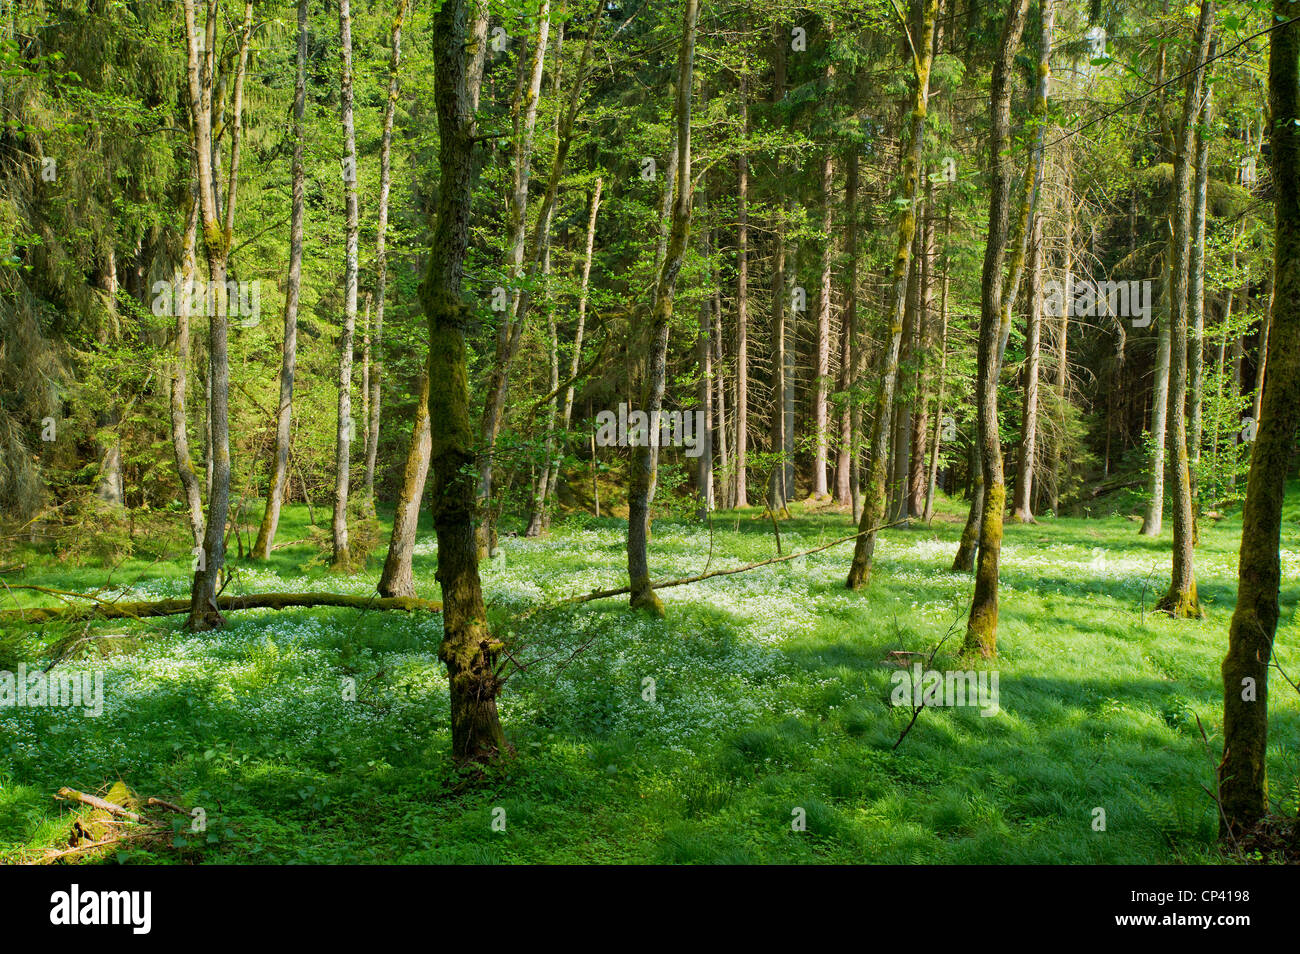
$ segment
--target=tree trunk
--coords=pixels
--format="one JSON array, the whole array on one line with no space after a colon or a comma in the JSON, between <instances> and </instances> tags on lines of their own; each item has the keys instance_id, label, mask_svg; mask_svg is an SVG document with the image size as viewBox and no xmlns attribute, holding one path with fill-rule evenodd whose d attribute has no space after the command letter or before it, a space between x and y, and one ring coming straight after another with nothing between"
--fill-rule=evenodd
<instances>
[{"instance_id":1,"label":"tree trunk","mask_svg":"<svg viewBox=\"0 0 1300 954\"><path fill-rule=\"evenodd\" d=\"M1222 669L1224 684L1224 756L1218 772L1223 834L1234 835L1253 824L1268 810L1266 777L1268 669L1279 616L1280 540L1285 483L1300 422L1300 75L1300 23L1294 22L1290 0L1274 0L1269 70L1270 154L1275 200L1275 230L1272 329L1267 352L1268 368L1256 438L1253 446L1243 516L1237 601L1229 629L1229 647Z\"/></svg>"},{"instance_id":2,"label":"tree trunk","mask_svg":"<svg viewBox=\"0 0 1300 954\"><path fill-rule=\"evenodd\" d=\"M588 300L589 280L593 254L596 217L600 202L603 183L602 177L596 177L588 224L584 258L582 269L574 342L560 423L560 448L567 444L571 423L575 392L575 381L579 372L581 352L585 333L585 319ZM552 468L551 466L545 501L555 496L558 484L560 455L556 454Z\"/></svg>"},{"instance_id":3,"label":"tree trunk","mask_svg":"<svg viewBox=\"0 0 1300 954\"><path fill-rule=\"evenodd\" d=\"M676 95L675 122L677 145L677 175L671 234L662 269L655 287L651 327L652 345L643 406L649 421L656 421L662 405L665 382L667 342L676 282L688 242L692 207L691 152L691 97L698 0L684 0L683 34L679 56ZM632 607L645 609L656 615L663 615L663 605L651 587L648 565L647 547L650 525L650 508L655 480L656 459L653 435L647 435L648 439L634 449L629 493L628 565Z\"/></svg>"},{"instance_id":4,"label":"tree trunk","mask_svg":"<svg viewBox=\"0 0 1300 954\"><path fill-rule=\"evenodd\" d=\"M428 410L430 391L430 367L426 356L420 380L412 432L404 468L403 481L395 507L391 536L383 570L377 585L378 592L384 596L413 596L415 592L412 564L420 509L430 464L432 441ZM477 111L487 45L488 12L485 4L469 0L473 9L469 35L469 57L466 67L466 95L471 116Z\"/></svg>"},{"instance_id":5,"label":"tree trunk","mask_svg":"<svg viewBox=\"0 0 1300 954\"><path fill-rule=\"evenodd\" d=\"M381 138L380 165L380 185L376 242L376 261L375 320L372 339L373 359L367 393L368 411L364 492L367 508L374 513L374 487L381 413L382 346L386 296L387 272L386 238L391 184L391 148L394 117L399 91L399 78L401 35L407 0L400 0L398 12L392 24L390 38L389 82Z\"/></svg>"},{"instance_id":6,"label":"tree trunk","mask_svg":"<svg viewBox=\"0 0 1300 954\"><path fill-rule=\"evenodd\" d=\"M1191 191L1196 128L1200 111L1204 69L1210 52L1214 5L1212 0L1203 0L1197 30L1197 43L1191 57L1175 164L1170 205L1173 218L1170 249L1170 330L1173 361L1170 401L1173 426L1169 436L1169 456L1174 478L1174 514L1172 566L1170 588L1157 604L1159 609L1177 618L1199 618L1202 614L1197 592L1194 567L1194 516L1191 476L1188 448L1186 411L1188 382L1188 274L1192 211Z\"/></svg>"},{"instance_id":7,"label":"tree trunk","mask_svg":"<svg viewBox=\"0 0 1300 954\"><path fill-rule=\"evenodd\" d=\"M442 587L444 633L438 652L448 671L453 757L457 763L494 761L508 749L495 704L501 685L496 675L496 662L502 646L489 632L482 592L475 535L476 483L474 475L474 448L470 419L465 327L472 311L460 300L471 207L475 121L470 99L468 21L473 0L445 0L434 16L435 98L439 123L439 197L433 237L421 295L429 326L429 362L431 385L428 404L431 427L432 507L438 542L438 580Z\"/></svg>"},{"instance_id":8,"label":"tree trunk","mask_svg":"<svg viewBox=\"0 0 1300 954\"><path fill-rule=\"evenodd\" d=\"M950 228L950 215L945 225L945 256L941 295L941 328L939 340L939 376L935 406L935 418L930 447L927 487L923 513L923 520L928 526L933 517L933 507L936 490L941 441L943 433L948 327L948 294L949 290L948 243Z\"/></svg>"},{"instance_id":9,"label":"tree trunk","mask_svg":"<svg viewBox=\"0 0 1300 954\"><path fill-rule=\"evenodd\" d=\"M697 352L699 367L698 397L703 425L696 434L698 455L696 459L696 480L698 500L697 517L706 521L715 504L714 495L712 433L709 424L713 416L713 390L712 295L705 295L700 302L698 317ZM701 231L701 256L707 264L712 259L712 233L707 217L706 194L702 191L700 201L700 217L705 224Z\"/></svg>"},{"instance_id":10,"label":"tree trunk","mask_svg":"<svg viewBox=\"0 0 1300 954\"><path fill-rule=\"evenodd\" d=\"M1157 359L1150 422L1153 448L1152 471L1150 478L1148 506L1140 531L1142 535L1155 537L1159 535L1162 529L1164 494L1164 473L1171 350L1170 328L1167 320L1160 324L1157 340Z\"/></svg>"},{"instance_id":11,"label":"tree trunk","mask_svg":"<svg viewBox=\"0 0 1300 954\"><path fill-rule=\"evenodd\" d=\"M350 477L350 455L354 424L352 419L351 396L353 354L358 292L358 245L359 229L356 185L357 161L353 116L353 83L350 0L339 0L341 57L341 118L344 141L343 181L345 186L346 236L344 287L344 315L339 344L338 403L336 454L336 472L332 515L333 567L336 571L351 569L351 559L348 542L347 512Z\"/></svg>"},{"instance_id":12,"label":"tree trunk","mask_svg":"<svg viewBox=\"0 0 1300 954\"><path fill-rule=\"evenodd\" d=\"M209 509L205 527L205 539L192 587L188 629L205 632L225 623L216 600L225 557L225 531L229 508L230 461L228 400L229 394L228 327L225 297L227 264L233 233L241 138L243 92L252 29L253 3L246 2L234 84L230 171L223 226L216 193L217 170L213 161L212 111L217 19L217 0L208 0L206 34L201 50L193 0L184 0L188 53L188 86L199 173L200 217L210 284L217 302L209 310L209 451L212 463Z\"/></svg>"},{"instance_id":13,"label":"tree trunk","mask_svg":"<svg viewBox=\"0 0 1300 954\"><path fill-rule=\"evenodd\" d=\"M930 314L931 306L930 286L931 282L933 225L932 212L932 183L927 179L924 213L921 222L918 315L917 320L917 349L915 379L915 399L912 413L910 447L911 456L908 480L908 496L907 511L910 516L921 517L925 507L927 464L926 460L930 381L930 368L933 346L933 333Z\"/></svg>"},{"instance_id":14,"label":"tree trunk","mask_svg":"<svg viewBox=\"0 0 1300 954\"><path fill-rule=\"evenodd\" d=\"M1033 227L1028 268L1029 280L1027 291L1026 361L1024 368L1022 433L1018 451L1016 486L1013 521L1023 523L1035 523L1032 506L1033 473L1035 462L1038 403L1039 355L1041 304L1041 268L1043 220L1038 216Z\"/></svg>"},{"instance_id":15,"label":"tree trunk","mask_svg":"<svg viewBox=\"0 0 1300 954\"><path fill-rule=\"evenodd\" d=\"M430 464L431 437L428 405L430 393L430 371L426 361L420 380L413 430L403 473L403 481L395 507L390 542L377 589L381 595L387 597L415 595L412 561L418 525L419 512Z\"/></svg>"},{"instance_id":16,"label":"tree trunk","mask_svg":"<svg viewBox=\"0 0 1300 954\"><path fill-rule=\"evenodd\" d=\"M1210 131L1213 120L1212 86L1207 83L1202 116L1197 128L1197 145L1194 201L1192 215L1192 229L1193 243L1190 251L1188 305L1190 312L1190 346L1191 406L1189 414L1189 459L1192 487L1193 509L1193 539L1197 540L1201 506L1200 491L1200 470L1203 439L1205 322L1204 317L1204 274ZM1212 42L1211 57L1217 48L1217 40Z\"/></svg>"},{"instance_id":17,"label":"tree trunk","mask_svg":"<svg viewBox=\"0 0 1300 954\"><path fill-rule=\"evenodd\" d=\"M193 540L196 548L202 549L204 534L204 520L199 480L194 467L188 440L186 406L188 368L190 360L190 312L197 269L196 256L199 210L196 180L192 188L191 201L184 238L180 274L181 294L172 296L176 307L177 329L170 401L172 442L179 475L185 495Z\"/></svg>"},{"instance_id":18,"label":"tree trunk","mask_svg":"<svg viewBox=\"0 0 1300 954\"><path fill-rule=\"evenodd\" d=\"M266 505L251 556L255 559L268 560L274 542L288 478L292 407L296 360L297 316L300 295L304 228L304 141L305 87L308 29L308 0L298 0L298 38L294 106L290 253L284 315L284 326L274 462Z\"/></svg>"},{"instance_id":19,"label":"tree trunk","mask_svg":"<svg viewBox=\"0 0 1300 954\"><path fill-rule=\"evenodd\" d=\"M829 499L827 477L829 438L828 400L830 380L830 343L832 303L831 299L834 238L832 232L834 162L832 154L828 151L824 155L822 169L822 220L823 242L818 306L814 406L815 448L813 470L813 497L818 500ZM829 65L827 71L828 77L833 73Z\"/></svg>"},{"instance_id":20,"label":"tree trunk","mask_svg":"<svg viewBox=\"0 0 1300 954\"><path fill-rule=\"evenodd\" d=\"M480 436L481 449L478 460L480 517L476 535L479 560L483 559L492 551L495 529L490 505L493 489L494 453L507 399L510 371L521 340L526 316L525 292L520 287L525 276L525 247L528 218L527 211L535 128L550 26L550 0L542 0L532 55L529 60L520 59L518 79L513 107L512 172L505 268L508 283L509 309L499 318L495 355L488 380ZM549 228L549 217L538 216L537 234Z\"/></svg>"},{"instance_id":21,"label":"tree trunk","mask_svg":"<svg viewBox=\"0 0 1300 954\"><path fill-rule=\"evenodd\" d=\"M852 508L854 496L850 478L853 441L853 358L856 341L856 211L859 168L856 151L851 150L846 163L844 240L846 263L843 294L844 306L841 323L839 375L836 385L837 391L843 396L839 414L839 436L836 461L836 502L840 507Z\"/></svg>"},{"instance_id":22,"label":"tree trunk","mask_svg":"<svg viewBox=\"0 0 1300 954\"><path fill-rule=\"evenodd\" d=\"M982 275L976 402L983 492L975 586L962 652L990 657L996 654L999 560L1005 499L1001 444L999 434L997 388L1005 339L1002 326L1010 322L1006 315L1014 300L1019 268L1023 263L1023 237L1018 241L1004 285L1002 271L1007 249L1011 173L1003 157L1010 142L1010 107L1014 56L1025 22L1029 0L1011 0L991 81L989 159L992 177L988 235ZM1041 53L1038 78L1040 99L1049 79L1047 64L1050 41ZM1041 0L1043 31L1050 38L1052 0ZM1022 230L1028 226L1024 201L1021 210ZM1027 181L1026 192L1033 188Z\"/></svg>"},{"instance_id":23,"label":"tree trunk","mask_svg":"<svg viewBox=\"0 0 1300 954\"><path fill-rule=\"evenodd\" d=\"M911 114L910 143L903 165L902 200L906 207L898 225L888 311L890 318L890 337L881 361L882 378L876 398L870 451L871 457L855 551L846 583L849 589L858 590L869 581L877 531L884 520L888 499L886 486L890 414L898 372L907 287L916 222L917 189L923 152L928 103L932 45L938 0L925 0L918 52L914 54L915 84Z\"/></svg>"},{"instance_id":24,"label":"tree trunk","mask_svg":"<svg viewBox=\"0 0 1300 954\"><path fill-rule=\"evenodd\" d=\"M749 116L746 78L742 72L739 84L739 100L741 113L742 147L738 160L737 227L737 339L736 352L737 358L735 404L736 409L735 440L735 483L734 506L738 508L748 507L747 489L748 369L748 224L747 212L749 164L748 159Z\"/></svg>"}]
</instances>

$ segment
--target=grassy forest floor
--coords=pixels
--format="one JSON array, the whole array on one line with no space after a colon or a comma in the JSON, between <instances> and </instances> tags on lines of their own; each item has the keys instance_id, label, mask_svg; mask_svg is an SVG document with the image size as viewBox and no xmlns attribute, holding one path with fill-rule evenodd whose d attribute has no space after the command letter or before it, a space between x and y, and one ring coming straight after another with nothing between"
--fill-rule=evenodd
<instances>
[{"instance_id":1,"label":"grassy forest floor","mask_svg":"<svg viewBox=\"0 0 1300 954\"><path fill-rule=\"evenodd\" d=\"M66 844L73 821L87 810L51 798L62 785L94 793L121 779L135 792L206 809L208 832L90 856L162 863L708 862L1194 863L1218 860L1212 787L1222 703L1219 671L1235 594L1239 512L1204 527L1196 567L1208 619L1178 623L1150 612L1168 577L1169 535L1147 540L1128 519L1047 519L1034 526L1008 525L1003 551L999 714L985 718L974 708L926 709L897 751L892 748L912 713L890 706L891 650L929 651L966 611L972 578L949 571L965 505L944 500L932 527L884 531L869 591L847 593L848 544L777 566L662 591L667 620L631 614L623 597L551 611L520 622L526 608L618 583L626 576L623 522L572 518L539 540L508 537L482 572L494 627L518 640L514 655L529 666L506 684L500 711L518 756L482 780L465 776L450 764L446 674L436 656L439 616L328 608L235 612L221 632L190 636L179 617L95 624L92 651L57 668L104 673L105 708L98 719L75 709L9 708L0 713L0 862L31 860ZM774 556L770 523L756 512L715 515L713 526L656 521L650 559L657 579ZM227 593L285 590L372 593L382 551L365 574L339 578L310 563L314 547L280 549L266 566L241 563ZM1274 674L1270 699L1270 777L1275 808L1296 811L1300 699ZM1300 487L1291 486L1282 547L1284 617L1277 639L1278 656L1294 679L1300 670ZM162 563L140 553L114 571L129 600L185 596L189 585L189 556ZM27 551L25 573L5 580L82 591L102 586L108 570ZM781 527L787 553L852 533L847 515L797 510ZM420 596L437 598L434 536L425 527L414 560ZM49 626L9 653L47 663L53 646L82 632ZM291 506L280 525L282 541L307 535L306 509ZM932 666L958 669L959 628ZM6 593L6 606L51 604L35 593ZM344 678L356 679L357 701L343 699ZM807 831L792 831L794 809L806 812ZM1097 807L1105 809L1106 831L1092 830Z\"/></svg>"}]
</instances>

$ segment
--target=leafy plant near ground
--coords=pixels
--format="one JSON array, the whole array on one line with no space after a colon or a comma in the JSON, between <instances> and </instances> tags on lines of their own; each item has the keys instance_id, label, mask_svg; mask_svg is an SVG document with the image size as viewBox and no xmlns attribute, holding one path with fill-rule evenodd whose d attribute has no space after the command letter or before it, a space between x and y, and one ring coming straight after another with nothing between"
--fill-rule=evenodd
<instances>
[{"instance_id":1,"label":"leafy plant near ground","mask_svg":"<svg viewBox=\"0 0 1300 954\"><path fill-rule=\"evenodd\" d=\"M898 751L891 750L912 711L890 705L891 651L930 651L969 597L969 577L948 572L963 506L943 499L933 527L883 532L872 585L857 595L842 588L849 555L841 547L748 573L665 590L666 620L633 614L617 599L524 616L524 610L623 580L623 524L589 518L536 539L502 537L500 556L483 567L495 632L510 635L517 664L501 699L503 720L518 757L478 778L450 764L445 670L436 657L439 617L327 609L237 612L223 631L190 636L176 618L95 624L94 635L132 637L90 641L54 670L104 673L105 713L96 719L74 709L6 709L0 715L0 861L19 861L66 842L76 813L51 797L62 785L93 793L120 779L136 790L206 810L210 833L122 849L118 860L138 862L840 862L1153 863L1218 861L1212 773L1196 718L1217 746L1222 692L1217 673L1235 593L1237 516L1206 525L1196 555L1207 620L1176 622L1152 613L1152 583L1167 572L1168 542L1139 537L1128 520L1050 520L1009 528L1003 556L999 715L985 718L972 708L926 708ZM303 565L307 544L276 551L267 568L240 567L230 588L366 591L378 570L345 579ZM1294 814L1300 702L1283 687L1270 694L1270 771L1277 811ZM770 523L757 509L714 516L712 565L737 565L774 555ZM657 578L698 573L709 558L709 527L689 522L658 522L650 553ZM136 555L114 574L131 594L168 597L187 591L189 563ZM781 526L787 553L845 534L847 516L802 510ZM1284 606L1300 598L1300 488L1292 488L1282 545ZM88 589L96 572L29 553L26 575L54 588ZM436 544L426 528L414 558L419 595L437 599ZM1300 629L1293 615L1280 626L1276 649L1283 662L1300 660ZM50 630L20 648L29 662L43 661L63 634ZM286 509L285 540L304 537L305 512ZM963 668L944 649L934 667ZM1092 830L1097 807L1105 809L1106 831ZM798 808L807 830L791 828Z\"/></svg>"}]
</instances>

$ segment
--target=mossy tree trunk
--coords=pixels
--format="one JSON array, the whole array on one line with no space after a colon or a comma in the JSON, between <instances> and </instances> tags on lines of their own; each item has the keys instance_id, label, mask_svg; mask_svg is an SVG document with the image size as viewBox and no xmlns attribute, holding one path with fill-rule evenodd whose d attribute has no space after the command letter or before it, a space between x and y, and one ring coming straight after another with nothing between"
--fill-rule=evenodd
<instances>
[{"instance_id":1,"label":"mossy tree trunk","mask_svg":"<svg viewBox=\"0 0 1300 954\"><path fill-rule=\"evenodd\" d=\"M188 628L196 632L218 628L225 622L216 600L225 556L225 531L229 509L230 458L228 401L229 391L227 268L234 226L241 140L243 94L253 22L253 2L246 1L232 94L230 165L223 223L216 188L219 171L214 165L212 113L215 83L218 10L215 0L208 1L204 37L199 36L194 0L184 0L188 57L188 87L199 178L200 217L211 292L203 297L209 306L208 426L211 479L204 542L192 586Z\"/></svg>"},{"instance_id":2,"label":"mossy tree trunk","mask_svg":"<svg viewBox=\"0 0 1300 954\"><path fill-rule=\"evenodd\" d=\"M634 450L629 491L628 562L631 606L662 615L664 606L652 589L649 574L647 548L650 526L650 510L656 474L656 462L654 425L662 408L665 381L668 334L676 282L688 243L692 206L691 155L691 124L692 86L696 23L699 10L698 0L684 0L683 35L679 52L675 113L677 159L675 197L670 235L660 274L655 287L650 334L652 347L642 405L650 422L650 435Z\"/></svg>"},{"instance_id":3,"label":"mossy tree trunk","mask_svg":"<svg viewBox=\"0 0 1300 954\"><path fill-rule=\"evenodd\" d=\"M912 248L916 225L916 199L924 144L937 0L926 0L922 13L921 29L914 56L915 83L910 124L910 145L904 161L902 188L906 208L898 225L889 301L890 334L880 365L882 375L876 397L870 449L870 459L855 550L846 584L849 589L858 590L869 581L877 530L883 521L888 503L887 486L890 414L898 372Z\"/></svg>"},{"instance_id":4,"label":"mossy tree trunk","mask_svg":"<svg viewBox=\"0 0 1300 954\"><path fill-rule=\"evenodd\" d=\"M1266 765L1267 739L1267 674L1279 613L1280 560L1279 553L1284 487L1300 422L1300 72L1300 24L1292 20L1300 11L1295 0L1273 0L1273 15L1277 26L1270 36L1269 97L1272 120L1270 139L1275 208L1274 309L1267 357L1268 369L1248 478L1240 551L1237 601L1229 629L1229 647L1222 669L1224 684L1224 756L1218 772L1223 834L1233 834L1257 821L1267 810Z\"/></svg>"},{"instance_id":5,"label":"mossy tree trunk","mask_svg":"<svg viewBox=\"0 0 1300 954\"><path fill-rule=\"evenodd\" d=\"M473 432L470 420L466 338L472 310L460 299L471 208L475 123L470 91L469 17L475 0L445 0L436 14L431 35L435 60L435 99L439 125L440 194L427 268L420 292L429 327L429 365L431 384L428 402L431 435L432 508L438 543L438 579L442 587L444 632L438 653L448 669L453 758L459 763L494 761L507 749L495 702L501 686L495 671L501 645L489 632L478 567L475 527L477 479Z\"/></svg>"},{"instance_id":6,"label":"mossy tree trunk","mask_svg":"<svg viewBox=\"0 0 1300 954\"><path fill-rule=\"evenodd\" d=\"M291 434L292 405L296 363L297 323L302 271L305 182L303 154L304 144L305 89L308 28L308 0L299 0L297 54L294 105L291 224L290 229L290 253L285 303L280 384L275 450L267 502L252 551L252 558L264 560L269 558L276 534L287 481Z\"/></svg>"},{"instance_id":7,"label":"mossy tree trunk","mask_svg":"<svg viewBox=\"0 0 1300 954\"><path fill-rule=\"evenodd\" d=\"M1007 250L1011 169L1004 157L1010 144L1010 114L1013 60L1026 20L1028 0L1011 0L992 74L990 101L989 163L991 171L990 213L982 275L976 401L983 491L975 585L963 651L989 657L996 653L999 557L1006 498L998 420L997 388L1000 369L1004 299L1008 293L1014 297L1014 284L1005 290L1002 273ZM1010 274L1014 276L1017 264L1013 261ZM1051 9L1048 0L1044 0L1043 9ZM1019 246L1018 255L1023 257L1023 245Z\"/></svg>"},{"instance_id":8,"label":"mossy tree trunk","mask_svg":"<svg viewBox=\"0 0 1300 954\"><path fill-rule=\"evenodd\" d=\"M1188 385L1188 270L1192 212L1191 178L1194 161L1195 131L1201 105L1202 77L1210 46L1214 6L1212 0L1203 0L1197 28L1196 41L1191 56L1175 163L1170 207L1172 222L1169 260L1170 326L1172 361L1170 403L1172 426L1169 436L1169 456L1174 479L1173 548L1170 586L1157 607L1177 618L1199 617L1201 613L1194 572L1194 519L1185 409Z\"/></svg>"},{"instance_id":9,"label":"mossy tree trunk","mask_svg":"<svg viewBox=\"0 0 1300 954\"><path fill-rule=\"evenodd\" d=\"M352 566L348 538L347 511L350 481L350 458L354 427L351 404L353 353L357 309L359 220L357 196L357 157L353 116L353 80L350 0L340 0L339 10L340 30L340 95L341 120L344 144L343 175L346 217L345 235L344 313L339 345L335 479L332 521L332 567L336 570L348 570Z\"/></svg>"}]
</instances>

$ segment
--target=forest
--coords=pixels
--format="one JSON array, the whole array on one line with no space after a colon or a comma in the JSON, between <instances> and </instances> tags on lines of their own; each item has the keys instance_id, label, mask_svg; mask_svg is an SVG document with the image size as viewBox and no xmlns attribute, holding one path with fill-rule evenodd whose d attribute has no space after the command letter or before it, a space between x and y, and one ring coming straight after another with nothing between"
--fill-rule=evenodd
<instances>
[{"instance_id":1,"label":"forest","mask_svg":"<svg viewBox=\"0 0 1300 954\"><path fill-rule=\"evenodd\" d=\"M1300 864L1300 0L0 0L0 865L562 864Z\"/></svg>"}]
</instances>

